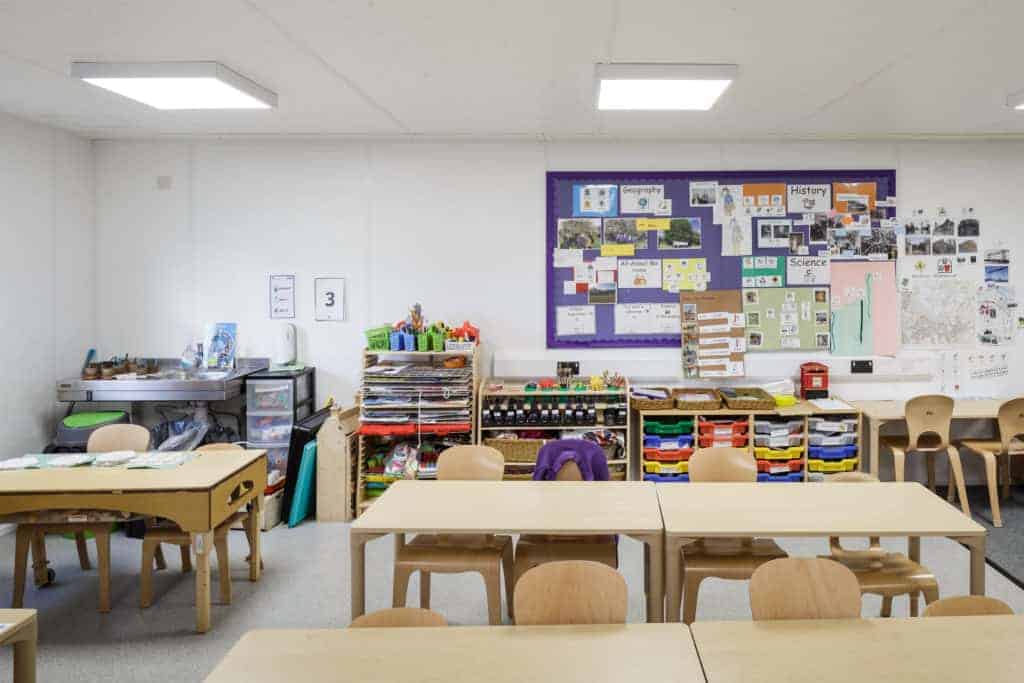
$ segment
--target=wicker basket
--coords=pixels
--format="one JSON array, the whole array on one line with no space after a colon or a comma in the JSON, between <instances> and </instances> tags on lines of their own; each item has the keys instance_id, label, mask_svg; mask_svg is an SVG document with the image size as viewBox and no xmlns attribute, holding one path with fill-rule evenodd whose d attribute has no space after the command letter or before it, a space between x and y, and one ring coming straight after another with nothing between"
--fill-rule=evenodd
<instances>
[{"instance_id":1,"label":"wicker basket","mask_svg":"<svg viewBox=\"0 0 1024 683\"><path fill-rule=\"evenodd\" d=\"M613 466L609 471L610 481L626 481L626 470L625 466Z\"/></svg>"},{"instance_id":2,"label":"wicker basket","mask_svg":"<svg viewBox=\"0 0 1024 683\"><path fill-rule=\"evenodd\" d=\"M536 461L539 450L547 442L542 439L505 439L492 438L484 440L484 445L492 447L500 451L507 462L515 462L532 463Z\"/></svg>"},{"instance_id":3,"label":"wicker basket","mask_svg":"<svg viewBox=\"0 0 1024 683\"><path fill-rule=\"evenodd\" d=\"M722 394L716 389L684 388L672 389L672 394L678 409L692 411L710 411L719 410L722 405ZM696 399L688 398L695 396L705 396L710 394L714 397L712 400Z\"/></svg>"},{"instance_id":4,"label":"wicker basket","mask_svg":"<svg viewBox=\"0 0 1024 683\"><path fill-rule=\"evenodd\" d=\"M634 396L630 396L631 405L634 410L642 411L669 410L673 408L675 404L675 400L670 393L669 397L664 399L651 399ZM668 393L668 389L664 387L647 387L645 388L662 390Z\"/></svg>"},{"instance_id":5,"label":"wicker basket","mask_svg":"<svg viewBox=\"0 0 1024 683\"><path fill-rule=\"evenodd\" d=\"M773 397L762 389L753 387L747 388L740 388L739 387L731 389L737 395L733 396L722 394L728 408L734 410L774 410L776 405Z\"/></svg>"}]
</instances>

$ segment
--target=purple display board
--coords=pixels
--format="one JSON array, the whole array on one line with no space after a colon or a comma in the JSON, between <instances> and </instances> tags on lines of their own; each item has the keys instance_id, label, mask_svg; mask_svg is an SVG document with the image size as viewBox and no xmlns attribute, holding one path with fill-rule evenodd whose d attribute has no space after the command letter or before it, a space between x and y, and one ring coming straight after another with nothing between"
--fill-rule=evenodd
<instances>
[{"instance_id":1,"label":"purple display board","mask_svg":"<svg viewBox=\"0 0 1024 683\"><path fill-rule=\"evenodd\" d=\"M780 184L791 185L832 185L836 183L874 183L878 200L896 197L895 170L822 170L814 171L588 172L547 172L546 177L547 206L546 261L547 280L546 313L547 347L552 348L648 347L680 347L680 333L636 334L615 334L615 304L595 303L594 334L557 335L556 317L559 306L591 305L587 293L566 293L564 282L573 279L573 268L555 267L554 255L558 244L559 219L587 217L605 220L609 217L650 218L657 215L653 206L650 213L626 213L621 185L663 185L665 199L671 200L671 212L662 216L677 218L699 218L701 223L701 246L693 249L658 248L658 235L653 230L647 234L647 239L635 248L634 259L704 258L711 277L708 290L742 289L741 269L743 256L722 256L722 226L714 223L714 206L691 206L691 183L716 182L720 185ZM615 303L652 303L677 304L680 294L654 288L623 288L616 286ZM781 217L751 217L751 256L775 256L784 259L791 254L789 247L763 248L758 245L758 232L761 222L786 219L799 221L804 213L793 212ZM579 187L595 185L614 186L609 201L588 205L582 203ZM802 233L810 255L828 253L827 245L810 243L809 225L793 225L792 233ZM587 261L601 255L599 246L582 250ZM835 192L830 201L835 205Z\"/></svg>"}]
</instances>

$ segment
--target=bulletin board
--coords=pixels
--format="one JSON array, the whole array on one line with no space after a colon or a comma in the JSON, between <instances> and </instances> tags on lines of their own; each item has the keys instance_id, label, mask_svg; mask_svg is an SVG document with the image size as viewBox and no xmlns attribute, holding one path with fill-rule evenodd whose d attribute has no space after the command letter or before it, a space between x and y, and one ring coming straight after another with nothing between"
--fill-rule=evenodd
<instances>
[{"instance_id":1,"label":"bulletin board","mask_svg":"<svg viewBox=\"0 0 1024 683\"><path fill-rule=\"evenodd\" d=\"M619 172L548 172L546 178L547 208L546 249L546 335L548 348L629 347L679 347L681 343L680 293L692 291L739 290L745 288L744 277L766 277L756 287L821 287L787 280L784 263L791 256L812 257L832 253L834 258L856 258L859 250L894 251L885 234L875 235L873 226L895 220L895 170L822 170L818 171ZM831 224L840 208L866 220L872 236L835 246L822 237L839 233ZM744 256L753 260L744 274ZM805 262L801 272L811 272Z\"/></svg>"},{"instance_id":2,"label":"bulletin board","mask_svg":"<svg viewBox=\"0 0 1024 683\"><path fill-rule=\"evenodd\" d=\"M743 304L740 290L708 290L700 292L681 292L680 297L682 316L682 364L685 378L713 378L744 376L744 353L745 349Z\"/></svg>"},{"instance_id":3,"label":"bulletin board","mask_svg":"<svg viewBox=\"0 0 1024 683\"><path fill-rule=\"evenodd\" d=\"M829 289L824 287L743 289L743 308L746 318L746 329L747 349L752 352L763 351L815 350L827 352L830 348L830 322Z\"/></svg>"}]
</instances>

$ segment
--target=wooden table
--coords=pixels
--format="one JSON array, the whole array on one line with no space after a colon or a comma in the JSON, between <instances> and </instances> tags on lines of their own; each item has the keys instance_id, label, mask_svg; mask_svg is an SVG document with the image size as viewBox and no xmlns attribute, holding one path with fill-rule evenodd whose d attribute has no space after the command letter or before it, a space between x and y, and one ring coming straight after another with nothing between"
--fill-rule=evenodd
<instances>
[{"instance_id":1,"label":"wooden table","mask_svg":"<svg viewBox=\"0 0 1024 683\"><path fill-rule=\"evenodd\" d=\"M908 537L908 557L920 562L920 537L948 537L966 544L970 551L970 593L983 595L985 587L985 529L921 485L913 482L884 482L875 484L843 483L797 485L746 483L708 483L658 484L657 489L665 525L666 591L668 598L667 620L678 621L680 616L680 551L685 555L685 545L704 537Z\"/></svg>"},{"instance_id":2,"label":"wooden table","mask_svg":"<svg viewBox=\"0 0 1024 683\"><path fill-rule=\"evenodd\" d=\"M14 650L13 675L14 683L35 683L36 679L37 616L36 610L28 609L0 609L0 646L11 644Z\"/></svg>"},{"instance_id":3,"label":"wooden table","mask_svg":"<svg viewBox=\"0 0 1024 683\"><path fill-rule=\"evenodd\" d=\"M861 412L868 422L868 440L870 444L870 472L878 477L880 458L880 433L882 425L893 422L905 422L905 402L890 400L871 400L867 401L849 401ZM954 404L953 420L993 420L997 417L999 408L1007 399L985 399L963 400L957 399Z\"/></svg>"},{"instance_id":4,"label":"wooden table","mask_svg":"<svg viewBox=\"0 0 1024 683\"><path fill-rule=\"evenodd\" d=\"M365 543L386 534L395 534L401 543L406 533L445 534L467 534L626 535L647 544L647 620L658 622L663 620L663 526L654 485L646 482L418 481L395 482L350 528L352 619L365 612Z\"/></svg>"},{"instance_id":5,"label":"wooden table","mask_svg":"<svg viewBox=\"0 0 1024 683\"><path fill-rule=\"evenodd\" d=\"M257 581L260 577L259 512L262 508L267 478L266 453L262 450L204 452L178 467L163 469L138 469L82 467L7 471L0 473L0 521L31 524L36 514L52 522L52 511L69 511L68 521L76 521L76 511L87 510L113 511L169 519L191 534L196 555L196 595L197 631L206 632L210 625L210 553L213 548L213 530L246 504L251 506L249 522L254 528L250 578Z\"/></svg>"},{"instance_id":6,"label":"wooden table","mask_svg":"<svg viewBox=\"0 0 1024 683\"><path fill-rule=\"evenodd\" d=\"M1016 683L1024 666L1024 617L1014 616L785 621L767 622L696 622L691 629L709 683L818 683L822 681L858 683L875 680L892 681L976 681L988 683Z\"/></svg>"},{"instance_id":7,"label":"wooden table","mask_svg":"<svg viewBox=\"0 0 1024 683\"><path fill-rule=\"evenodd\" d=\"M206 680L210 683L245 680L249 683L275 683L294 679L299 670L303 681L385 681L462 683L467 682L509 683L525 681L549 681L591 683L638 681L646 683L704 683L704 676L688 629L675 624L630 624L614 626L488 626L421 628L385 628L322 630L260 630L247 632Z\"/></svg>"}]
</instances>

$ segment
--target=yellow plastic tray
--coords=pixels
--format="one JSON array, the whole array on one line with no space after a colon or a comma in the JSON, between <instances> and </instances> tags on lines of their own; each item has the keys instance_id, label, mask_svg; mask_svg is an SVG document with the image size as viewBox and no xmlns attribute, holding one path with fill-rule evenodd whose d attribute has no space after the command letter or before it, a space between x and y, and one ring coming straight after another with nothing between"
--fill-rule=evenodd
<instances>
[{"instance_id":1,"label":"yellow plastic tray","mask_svg":"<svg viewBox=\"0 0 1024 683\"><path fill-rule=\"evenodd\" d=\"M812 472L833 473L853 471L856 467L859 458L850 458L836 461L827 461L816 459L808 459L808 470Z\"/></svg>"},{"instance_id":2,"label":"yellow plastic tray","mask_svg":"<svg viewBox=\"0 0 1024 683\"><path fill-rule=\"evenodd\" d=\"M766 447L755 447L755 459L766 460L791 460L801 458L805 446L800 445L798 446L793 446L783 449L773 449Z\"/></svg>"},{"instance_id":3,"label":"yellow plastic tray","mask_svg":"<svg viewBox=\"0 0 1024 683\"><path fill-rule=\"evenodd\" d=\"M689 461L671 462L644 461L644 470L646 473L659 474L675 474L688 473Z\"/></svg>"}]
</instances>

